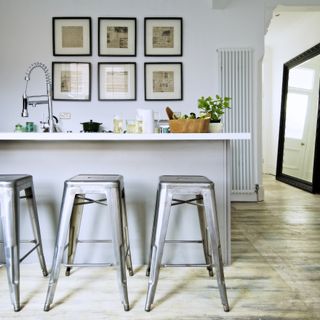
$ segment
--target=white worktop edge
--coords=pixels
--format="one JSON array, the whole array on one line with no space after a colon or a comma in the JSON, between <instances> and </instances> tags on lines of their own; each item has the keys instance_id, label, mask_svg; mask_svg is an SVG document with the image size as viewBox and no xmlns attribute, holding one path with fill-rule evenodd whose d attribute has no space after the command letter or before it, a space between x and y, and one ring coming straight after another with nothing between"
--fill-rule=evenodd
<instances>
[{"instance_id":1,"label":"white worktop edge","mask_svg":"<svg viewBox=\"0 0 320 320\"><path fill-rule=\"evenodd\" d=\"M189 141L204 140L208 141L213 140L248 140L252 137L250 133L198 133L200 134L192 133L184 133L180 134L176 133L172 134L124 134L102 133L18 133L4 132L0 134L0 141Z\"/></svg>"}]
</instances>

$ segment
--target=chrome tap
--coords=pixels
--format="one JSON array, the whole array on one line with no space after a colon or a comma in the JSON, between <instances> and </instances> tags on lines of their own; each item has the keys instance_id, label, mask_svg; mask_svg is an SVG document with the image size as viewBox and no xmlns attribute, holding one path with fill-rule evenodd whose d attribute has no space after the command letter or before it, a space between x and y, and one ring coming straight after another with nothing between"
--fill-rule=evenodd
<instances>
[{"instance_id":1,"label":"chrome tap","mask_svg":"<svg viewBox=\"0 0 320 320\"><path fill-rule=\"evenodd\" d=\"M50 73L46 65L40 62L36 62L31 64L27 70L25 76L26 83L25 90L23 96L23 107L21 115L23 117L28 117L28 105L35 107L40 104L48 104L48 118L47 122L42 122L42 125L45 131L54 132L58 131L54 122L54 118L57 119L53 115L52 101L51 78ZM45 95L41 95L27 96L27 89L28 83L30 79L30 75L33 70L39 67L44 71L45 75L47 94Z\"/></svg>"}]
</instances>

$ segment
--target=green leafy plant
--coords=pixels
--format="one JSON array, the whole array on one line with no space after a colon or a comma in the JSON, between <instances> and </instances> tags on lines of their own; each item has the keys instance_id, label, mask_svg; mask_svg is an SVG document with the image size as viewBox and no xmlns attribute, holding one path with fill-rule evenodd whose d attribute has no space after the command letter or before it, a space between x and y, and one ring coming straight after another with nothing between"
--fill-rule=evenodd
<instances>
[{"instance_id":1,"label":"green leafy plant","mask_svg":"<svg viewBox=\"0 0 320 320\"><path fill-rule=\"evenodd\" d=\"M192 111L189 115L187 114L179 115L179 116L175 114L173 114L173 120L186 119L184 120L193 119L199 119L208 118L208 116L198 116L193 112Z\"/></svg>"},{"instance_id":2,"label":"green leafy plant","mask_svg":"<svg viewBox=\"0 0 320 320\"><path fill-rule=\"evenodd\" d=\"M202 96L198 99L198 108L202 114L206 114L210 118L210 122L220 122L222 116L225 112L225 109L228 109L232 107L230 106L231 98L229 97L222 97L218 95L216 95L214 100L211 96L206 97L206 98Z\"/></svg>"}]
</instances>

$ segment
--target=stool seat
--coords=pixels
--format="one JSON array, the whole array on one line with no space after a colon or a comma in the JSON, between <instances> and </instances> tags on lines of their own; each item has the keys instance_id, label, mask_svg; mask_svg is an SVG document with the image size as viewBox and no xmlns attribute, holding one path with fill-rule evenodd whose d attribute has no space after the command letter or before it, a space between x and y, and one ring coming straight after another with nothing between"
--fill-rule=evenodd
<instances>
[{"instance_id":1,"label":"stool seat","mask_svg":"<svg viewBox=\"0 0 320 320\"><path fill-rule=\"evenodd\" d=\"M15 311L21 310L20 301L20 263L30 254L36 249L44 277L48 274L45 262L42 245L37 209L32 176L27 174L0 174L0 205L1 221L3 236L3 240L5 256L5 261L6 267L11 300ZM20 234L19 229L20 211L20 207L19 203L22 198L26 199L31 222L34 239L25 242L33 244L33 248L26 253L23 257L20 257ZM20 196L21 191L24 191L25 196Z\"/></svg>"},{"instance_id":2,"label":"stool seat","mask_svg":"<svg viewBox=\"0 0 320 320\"><path fill-rule=\"evenodd\" d=\"M129 306L126 275L126 265L130 275L133 275L130 246L129 241L127 218L123 176L115 174L80 174L65 181L57 237L46 299L44 309L48 312L53 301L54 296L67 239L69 233L66 276L70 275L70 271L73 266L91 266L98 265L94 263L88 264L74 264L75 255L78 243L107 243L112 242L114 251L115 262L114 264L117 268L117 277L120 290L121 300L125 311L129 310ZM110 216L112 225L112 240L78 240L84 204L103 204ZM101 194L105 197L99 200L88 198L88 194ZM113 265L109 263L105 265Z\"/></svg>"},{"instance_id":3,"label":"stool seat","mask_svg":"<svg viewBox=\"0 0 320 320\"><path fill-rule=\"evenodd\" d=\"M159 183L162 184L173 184L171 185L178 184L176 185L186 184L187 187L191 187L194 185L200 185L203 187L204 184L208 184L210 186L214 183L206 177L205 176L191 175L163 175L159 177Z\"/></svg>"},{"instance_id":4,"label":"stool seat","mask_svg":"<svg viewBox=\"0 0 320 320\"><path fill-rule=\"evenodd\" d=\"M224 310L229 311L222 261L216 205L214 183L205 176L191 175L162 175L159 179L151 241L150 253L147 271L149 277L147 294L145 308L146 311L150 311L154 298L159 276L164 247L165 243L202 243L203 249L206 264L179 264L179 266L206 266L210 276L213 276L212 266L216 267L215 268L219 291ZM166 236L169 220L171 207L176 205L189 204L196 205L198 209L199 222L202 239L201 241L189 240L166 240ZM174 264L167 264L163 266L174 266ZM186 200L185 196L192 197Z\"/></svg>"},{"instance_id":5,"label":"stool seat","mask_svg":"<svg viewBox=\"0 0 320 320\"><path fill-rule=\"evenodd\" d=\"M78 182L79 183L86 183L90 182L94 183L98 183L100 182L104 184L110 184L114 183L117 185L122 182L123 184L123 178L121 175L111 174L79 174L67 180L66 183Z\"/></svg>"}]
</instances>

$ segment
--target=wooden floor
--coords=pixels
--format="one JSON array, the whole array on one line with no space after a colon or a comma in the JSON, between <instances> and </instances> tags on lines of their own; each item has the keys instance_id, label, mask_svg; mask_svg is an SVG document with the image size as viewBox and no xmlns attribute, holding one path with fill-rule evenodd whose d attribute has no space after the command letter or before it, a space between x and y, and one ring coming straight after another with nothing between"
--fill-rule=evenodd
<instances>
[{"instance_id":1,"label":"wooden floor","mask_svg":"<svg viewBox=\"0 0 320 320\"><path fill-rule=\"evenodd\" d=\"M16 314L11 308L5 270L0 268L0 319L22 319L26 320L51 319L136 319L159 319L163 320L176 319L192 320L197 319L258 319L265 320L296 319L303 320L320 319L320 196L307 193L275 181L273 177L267 175L264 182L266 189L264 203L234 203L232 207L232 248L233 264L225 268L226 283L231 311L224 314L220 300L215 279L208 278L206 270L195 268L172 268L162 269L153 310L149 313L144 312L144 306L147 283L144 267L135 268L135 276L128 278L129 295L131 310L125 313L119 301L118 291L115 282L115 271L111 268L85 269L77 269L71 277L60 276L52 311L42 312L48 280L41 277L40 266L23 264L21 268L21 298L24 308Z\"/></svg>"}]
</instances>

